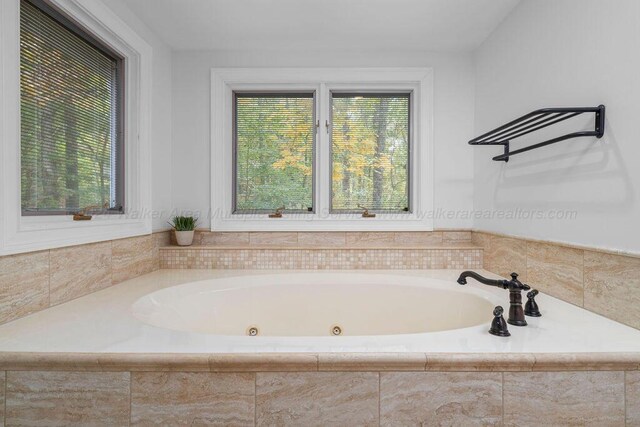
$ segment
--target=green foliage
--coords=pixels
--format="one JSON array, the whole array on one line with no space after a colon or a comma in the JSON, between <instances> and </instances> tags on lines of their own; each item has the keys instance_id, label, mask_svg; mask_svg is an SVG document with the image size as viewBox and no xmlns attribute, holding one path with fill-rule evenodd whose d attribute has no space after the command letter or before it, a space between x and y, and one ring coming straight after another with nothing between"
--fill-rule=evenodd
<instances>
[{"instance_id":1,"label":"green foliage","mask_svg":"<svg viewBox=\"0 0 640 427\"><path fill-rule=\"evenodd\" d=\"M368 95L364 96L345 96L335 96L332 103L332 208L336 210L357 210L359 205L375 210L401 211L408 207L409 113L409 99L407 95L387 96Z\"/></svg>"},{"instance_id":2,"label":"green foliage","mask_svg":"<svg viewBox=\"0 0 640 427\"><path fill-rule=\"evenodd\" d=\"M315 131L313 98L307 97L279 97L254 95L238 97L236 104L236 210L241 212L272 211L283 205L288 210L305 210L313 204L313 147ZM332 100L332 208L336 210L358 210L358 204L374 210L403 211L408 207L409 123L409 95L384 95L347 96L337 94Z\"/></svg>"},{"instance_id":3,"label":"green foliage","mask_svg":"<svg viewBox=\"0 0 640 427\"><path fill-rule=\"evenodd\" d=\"M197 223L198 219L190 216L175 216L169 224L177 231L191 231L195 230Z\"/></svg>"},{"instance_id":4,"label":"green foliage","mask_svg":"<svg viewBox=\"0 0 640 427\"><path fill-rule=\"evenodd\" d=\"M312 193L312 179L313 145L315 130L313 118L313 97L253 97L238 97L236 105L236 147L237 151L236 164L236 211L246 211L266 210L271 211L284 205L287 210L305 210L313 206Z\"/></svg>"},{"instance_id":5,"label":"green foliage","mask_svg":"<svg viewBox=\"0 0 640 427\"><path fill-rule=\"evenodd\" d=\"M21 73L21 196L23 209L37 210L68 211L91 205L114 207L115 201L111 197L115 181L111 160L115 157L114 147L115 135L113 123L114 112L115 82L112 60L27 2L21 1L20 61Z\"/></svg>"}]
</instances>

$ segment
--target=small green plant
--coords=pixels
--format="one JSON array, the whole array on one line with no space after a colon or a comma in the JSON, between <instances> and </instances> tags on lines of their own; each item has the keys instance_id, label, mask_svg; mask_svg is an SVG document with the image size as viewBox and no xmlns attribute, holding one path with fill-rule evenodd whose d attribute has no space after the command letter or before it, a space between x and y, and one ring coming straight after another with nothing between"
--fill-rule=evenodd
<instances>
[{"instance_id":1,"label":"small green plant","mask_svg":"<svg viewBox=\"0 0 640 427\"><path fill-rule=\"evenodd\" d=\"M177 231L191 231L195 230L197 223L198 219L190 216L175 216L169 224Z\"/></svg>"}]
</instances>

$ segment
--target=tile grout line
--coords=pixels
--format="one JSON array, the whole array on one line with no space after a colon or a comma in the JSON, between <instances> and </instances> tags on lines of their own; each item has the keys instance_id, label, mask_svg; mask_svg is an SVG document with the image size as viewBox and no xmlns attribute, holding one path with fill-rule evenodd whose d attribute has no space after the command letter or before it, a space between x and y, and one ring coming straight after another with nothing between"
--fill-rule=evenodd
<instances>
[{"instance_id":1,"label":"tile grout line","mask_svg":"<svg viewBox=\"0 0 640 427\"><path fill-rule=\"evenodd\" d=\"M378 426L381 426L381 378L381 372L378 372Z\"/></svg>"},{"instance_id":2,"label":"tile grout line","mask_svg":"<svg viewBox=\"0 0 640 427\"><path fill-rule=\"evenodd\" d=\"M129 371L129 426L133 425L132 424L132 382L133 373Z\"/></svg>"},{"instance_id":3,"label":"tile grout line","mask_svg":"<svg viewBox=\"0 0 640 427\"><path fill-rule=\"evenodd\" d=\"M627 391L627 386L628 384L627 379L628 371L624 370L624 393L625 413L625 424L623 425L627 425L628 408ZM637 369L636 370L640 369L640 365Z\"/></svg>"},{"instance_id":4,"label":"tile grout line","mask_svg":"<svg viewBox=\"0 0 640 427\"><path fill-rule=\"evenodd\" d=\"M505 424L505 419L504 406L505 408L504 401L504 372L505 371L501 372L501 410L502 426L506 425Z\"/></svg>"}]
</instances>

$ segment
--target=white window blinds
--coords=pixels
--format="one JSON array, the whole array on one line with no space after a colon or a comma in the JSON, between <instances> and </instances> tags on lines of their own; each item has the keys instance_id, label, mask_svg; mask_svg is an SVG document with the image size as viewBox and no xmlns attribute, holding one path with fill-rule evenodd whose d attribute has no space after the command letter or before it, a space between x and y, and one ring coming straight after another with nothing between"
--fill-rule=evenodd
<instances>
[{"instance_id":1,"label":"white window blinds","mask_svg":"<svg viewBox=\"0 0 640 427\"><path fill-rule=\"evenodd\" d=\"M274 210L283 206L287 211L309 212L313 210L314 143L316 134L315 121L314 93L245 93L239 92L234 94L234 111L235 115L234 130L235 167L234 180L234 213L248 213Z\"/></svg>"},{"instance_id":2,"label":"white window blinds","mask_svg":"<svg viewBox=\"0 0 640 427\"><path fill-rule=\"evenodd\" d=\"M90 205L98 206L96 210L121 211L123 198L122 113L122 92L121 87L122 61L90 36L43 2L21 0L20 25L21 89L21 191L23 215L69 213Z\"/></svg>"}]
</instances>

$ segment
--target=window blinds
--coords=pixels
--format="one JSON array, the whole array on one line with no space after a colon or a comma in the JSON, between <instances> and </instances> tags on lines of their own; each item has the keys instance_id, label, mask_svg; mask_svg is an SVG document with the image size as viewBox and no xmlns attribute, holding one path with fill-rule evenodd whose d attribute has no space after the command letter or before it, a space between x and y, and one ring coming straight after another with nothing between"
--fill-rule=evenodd
<instances>
[{"instance_id":1,"label":"window blinds","mask_svg":"<svg viewBox=\"0 0 640 427\"><path fill-rule=\"evenodd\" d=\"M234 212L239 213L271 211L284 206L287 211L309 211L313 209L313 172L314 144L316 132L315 123L314 93L267 93L234 93L234 121L235 177Z\"/></svg>"},{"instance_id":2,"label":"window blinds","mask_svg":"<svg viewBox=\"0 0 640 427\"><path fill-rule=\"evenodd\" d=\"M361 210L359 206L378 211L409 211L409 157L410 153L409 130L410 94L372 93L331 93L332 130L331 134L332 202L332 211L350 211Z\"/></svg>"},{"instance_id":3,"label":"window blinds","mask_svg":"<svg viewBox=\"0 0 640 427\"><path fill-rule=\"evenodd\" d=\"M122 202L122 157L120 139L120 72L121 60L109 54L86 34L58 14L37 2L21 0L20 24L21 118L21 187L23 215L68 213L90 205L119 210Z\"/></svg>"}]
</instances>

